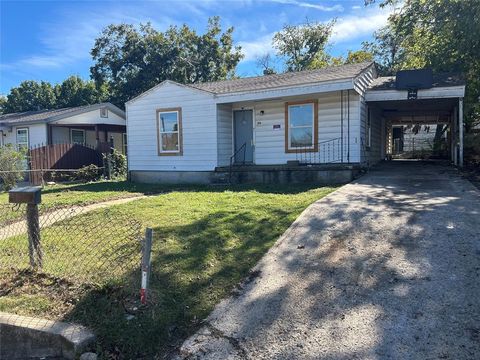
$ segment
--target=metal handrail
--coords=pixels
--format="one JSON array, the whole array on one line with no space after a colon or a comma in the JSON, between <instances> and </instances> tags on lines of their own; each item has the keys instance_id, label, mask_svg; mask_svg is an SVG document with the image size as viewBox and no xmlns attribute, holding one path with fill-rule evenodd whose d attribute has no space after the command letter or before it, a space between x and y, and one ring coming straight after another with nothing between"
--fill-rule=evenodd
<instances>
[{"instance_id":1,"label":"metal handrail","mask_svg":"<svg viewBox=\"0 0 480 360\"><path fill-rule=\"evenodd\" d=\"M341 161L342 157L342 148L340 145L342 138L340 137L322 141L314 143L313 149L317 149L316 151L312 151L312 147L304 147L296 148L296 152L295 150L297 160L301 163L313 164L318 162L319 163L331 163Z\"/></svg>"},{"instance_id":2,"label":"metal handrail","mask_svg":"<svg viewBox=\"0 0 480 360\"><path fill-rule=\"evenodd\" d=\"M238 153L243 150L243 159L242 163L243 165L245 164L246 148L246 142L242 144L240 148L236 150L232 156L230 157L229 174L229 183L231 183L233 168L235 158Z\"/></svg>"}]
</instances>

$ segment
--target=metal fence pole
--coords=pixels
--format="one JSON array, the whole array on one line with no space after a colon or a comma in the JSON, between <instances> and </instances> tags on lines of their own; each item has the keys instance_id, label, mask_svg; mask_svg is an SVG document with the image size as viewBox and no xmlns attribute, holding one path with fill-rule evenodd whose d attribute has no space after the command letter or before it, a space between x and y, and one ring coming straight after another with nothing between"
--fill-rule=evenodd
<instances>
[{"instance_id":1,"label":"metal fence pole","mask_svg":"<svg viewBox=\"0 0 480 360\"><path fill-rule=\"evenodd\" d=\"M151 262L151 253L153 234L153 229L147 228L145 232L145 238L143 242L142 252L141 275L141 288L140 293L141 303L146 306L147 300L150 274Z\"/></svg>"},{"instance_id":2,"label":"metal fence pole","mask_svg":"<svg viewBox=\"0 0 480 360\"><path fill-rule=\"evenodd\" d=\"M40 230L39 217L38 204L27 204L27 212L26 210L27 218L28 236L29 246L30 264L33 268L37 267L41 269L43 265L43 256L41 246L41 237Z\"/></svg>"}]
</instances>

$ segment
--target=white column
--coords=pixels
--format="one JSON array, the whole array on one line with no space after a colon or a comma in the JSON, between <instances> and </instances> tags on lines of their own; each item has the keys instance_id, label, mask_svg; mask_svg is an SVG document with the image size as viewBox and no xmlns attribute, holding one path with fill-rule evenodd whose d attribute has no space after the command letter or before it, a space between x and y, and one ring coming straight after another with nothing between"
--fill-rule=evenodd
<instances>
[{"instance_id":1,"label":"white column","mask_svg":"<svg viewBox=\"0 0 480 360\"><path fill-rule=\"evenodd\" d=\"M463 162L464 142L464 131L463 110L463 98L459 98L459 112L458 110L459 125L459 166L463 168Z\"/></svg>"}]
</instances>

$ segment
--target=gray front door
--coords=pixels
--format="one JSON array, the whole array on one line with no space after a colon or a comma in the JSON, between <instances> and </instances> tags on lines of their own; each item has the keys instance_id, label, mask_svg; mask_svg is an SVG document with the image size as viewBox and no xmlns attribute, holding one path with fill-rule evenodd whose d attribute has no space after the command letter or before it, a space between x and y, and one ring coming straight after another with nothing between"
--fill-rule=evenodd
<instances>
[{"instance_id":1,"label":"gray front door","mask_svg":"<svg viewBox=\"0 0 480 360\"><path fill-rule=\"evenodd\" d=\"M253 163L253 110L240 110L238 111L234 111L234 140L235 152L237 152L235 158L235 163L241 163L244 161L247 163ZM245 144L245 150L241 147Z\"/></svg>"}]
</instances>

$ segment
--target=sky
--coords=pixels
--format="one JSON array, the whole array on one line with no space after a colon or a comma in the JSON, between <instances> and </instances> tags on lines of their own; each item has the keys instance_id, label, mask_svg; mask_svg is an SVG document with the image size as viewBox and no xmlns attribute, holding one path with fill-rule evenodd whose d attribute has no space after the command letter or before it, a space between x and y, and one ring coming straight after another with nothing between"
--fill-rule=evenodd
<instances>
[{"instance_id":1,"label":"sky","mask_svg":"<svg viewBox=\"0 0 480 360\"><path fill-rule=\"evenodd\" d=\"M391 9L381 9L375 6L364 7L364 0L195 0L129 1L125 0L109 1L44 1L0 0L0 94L7 95L10 89L25 80L42 80L57 84L72 74L88 79L90 74L89 69L92 64L90 52L96 38L104 27L112 23L124 23L137 24L149 22L160 31L166 30L169 26L186 24L200 33L204 32L209 17L219 15L224 28L234 26L234 42L241 46L245 56L237 68L237 75L242 76L260 75L261 71L256 64L256 58L266 53L274 53L271 42L274 33L280 30L284 24L302 24L307 20L325 22L336 19L329 51L336 56L346 54L348 50L359 50L362 41L371 40L373 32L385 24Z\"/></svg>"}]
</instances>

